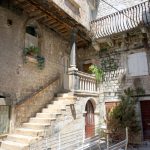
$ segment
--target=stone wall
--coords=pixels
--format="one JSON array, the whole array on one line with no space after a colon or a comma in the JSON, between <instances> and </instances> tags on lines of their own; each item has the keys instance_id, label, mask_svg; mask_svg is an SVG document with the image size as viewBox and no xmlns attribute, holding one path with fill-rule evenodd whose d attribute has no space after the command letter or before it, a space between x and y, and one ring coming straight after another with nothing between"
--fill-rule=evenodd
<instances>
[{"instance_id":1,"label":"stone wall","mask_svg":"<svg viewBox=\"0 0 150 150\"><path fill-rule=\"evenodd\" d=\"M41 86L43 86L49 80L54 78L58 74L60 74L62 80L63 71L64 65L63 67L62 60L63 56L68 55L66 51L70 50L69 49L69 44L54 32L47 28L42 25L39 25L41 34L41 53L45 58L45 66L43 70L38 70L37 64L30 62L25 63L23 53L25 38L25 27L26 23L29 19L28 16L21 14L17 14L7 9L0 7L0 15L1 19L0 26L0 36L1 34L0 42L0 66L1 70L0 75L0 93L5 93L10 96L12 101L15 102L20 100L26 96L30 94ZM12 25L8 24L9 19L10 21L11 19ZM60 84L60 89L62 86Z\"/></svg>"},{"instance_id":2,"label":"stone wall","mask_svg":"<svg viewBox=\"0 0 150 150\"><path fill-rule=\"evenodd\" d=\"M78 22L80 23L88 29L90 29L90 23L89 23L92 18L91 10L87 1L72 0L68 0L68 1L73 1L78 4L77 8L79 8L79 14L76 14L73 12L71 7L68 7L67 2L66 2L67 0L53 0L53 1L67 13Z\"/></svg>"},{"instance_id":3,"label":"stone wall","mask_svg":"<svg viewBox=\"0 0 150 150\"><path fill-rule=\"evenodd\" d=\"M15 106L14 105L15 116L16 118L14 123L11 124L15 124L16 127L18 127L22 125L22 123L27 122L28 122L30 117L34 117L36 113L41 111L42 109L43 108L52 101L54 97L54 93L56 93L59 89L60 82L59 78L58 78L46 87L44 87L41 91L37 92L38 93L34 95L27 99L25 99L25 101L20 104L19 104Z\"/></svg>"},{"instance_id":4,"label":"stone wall","mask_svg":"<svg viewBox=\"0 0 150 150\"><path fill-rule=\"evenodd\" d=\"M64 56L68 56L69 47L69 43L62 38L57 34L51 30L40 24L39 25L41 36L40 40L41 45L40 47L41 51L41 55L45 57L45 66L41 71L37 66L37 62L34 63L30 61L25 61L23 53L23 49L25 48L25 28L26 24L29 20L28 16L24 14L19 14L17 13L2 7L0 7L0 19L1 17L0 26L0 36L1 34L0 43L0 69L1 67L0 76L0 95L5 95L7 100L9 98L11 104L15 104L36 91L46 84L49 81L55 78L59 73L60 77L60 81L58 83L50 85L49 90L43 91L36 96L30 99L24 104L20 106L15 109L15 106L12 107L11 112L11 118L10 123L11 125L10 130L13 130L15 126L20 126L21 123L27 121L29 117L34 116L37 111L38 111L53 98L54 94L63 89L62 83L64 70L63 59ZM29 111L29 106L31 106Z\"/></svg>"}]
</instances>

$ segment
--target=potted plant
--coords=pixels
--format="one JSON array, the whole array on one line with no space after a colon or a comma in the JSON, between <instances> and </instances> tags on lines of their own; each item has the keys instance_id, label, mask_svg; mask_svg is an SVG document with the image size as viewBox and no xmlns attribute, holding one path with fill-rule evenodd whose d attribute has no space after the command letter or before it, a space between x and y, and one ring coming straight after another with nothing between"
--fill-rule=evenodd
<instances>
[{"instance_id":1,"label":"potted plant","mask_svg":"<svg viewBox=\"0 0 150 150\"><path fill-rule=\"evenodd\" d=\"M37 63L39 69L43 69L44 67L45 62L45 58L44 57L40 55L40 49L38 47L34 46L30 46L25 48L24 47L24 51L25 59L29 61L30 62Z\"/></svg>"},{"instance_id":2,"label":"potted plant","mask_svg":"<svg viewBox=\"0 0 150 150\"><path fill-rule=\"evenodd\" d=\"M39 54L40 50L39 48L33 45L30 46L25 48L24 49L24 54L27 55L34 57L35 57Z\"/></svg>"}]
</instances>

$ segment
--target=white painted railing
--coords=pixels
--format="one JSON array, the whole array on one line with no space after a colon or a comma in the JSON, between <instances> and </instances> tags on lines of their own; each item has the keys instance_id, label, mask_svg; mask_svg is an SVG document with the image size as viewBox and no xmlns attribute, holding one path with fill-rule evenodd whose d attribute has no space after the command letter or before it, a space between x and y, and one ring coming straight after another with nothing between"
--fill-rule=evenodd
<instances>
[{"instance_id":1,"label":"white painted railing","mask_svg":"<svg viewBox=\"0 0 150 150\"><path fill-rule=\"evenodd\" d=\"M71 91L75 93L92 94L98 94L97 85L96 79L94 75L86 73L76 70L69 70L68 75L69 73L69 87Z\"/></svg>"},{"instance_id":2,"label":"white painted railing","mask_svg":"<svg viewBox=\"0 0 150 150\"><path fill-rule=\"evenodd\" d=\"M44 138L40 140L36 141L33 143L29 145L29 150L82 150L89 149L91 150L95 148L97 149L101 147L102 146L106 147L106 143L105 140L100 140L100 136L98 132L96 132L100 130L99 125L94 127L93 137L91 138L85 138L86 136L85 129L84 127L82 128L66 132L65 133L59 132L52 135L49 135Z\"/></svg>"}]
</instances>

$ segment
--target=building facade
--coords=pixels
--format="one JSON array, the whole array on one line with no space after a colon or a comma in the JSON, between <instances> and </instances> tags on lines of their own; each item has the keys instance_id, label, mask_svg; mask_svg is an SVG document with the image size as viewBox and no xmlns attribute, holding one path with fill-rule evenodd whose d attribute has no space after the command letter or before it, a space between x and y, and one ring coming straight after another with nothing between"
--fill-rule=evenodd
<instances>
[{"instance_id":1,"label":"building facade","mask_svg":"<svg viewBox=\"0 0 150 150\"><path fill-rule=\"evenodd\" d=\"M0 75L0 131L1 137L5 139L1 145L2 149L28 149L30 144L40 139L45 137L45 133L51 135L55 133L80 130L85 130L84 137L91 137L96 131L95 129L98 124L103 124L106 114L106 110L112 107L120 100L118 96L126 87L140 88L144 89L146 93L138 98L137 110L143 131L141 134L140 140L146 139L149 129L146 125L142 124L142 119L141 115L147 111L149 105L149 101L144 101L149 99L149 51L149 13L149 1L141 3L141 0L137 0L133 2L127 0L121 2L117 9L118 0L110 1L95 1L87 0L83 1L71 0L54 0L50 1L30 0L19 0L9 1L0 1L0 16L1 20L0 25L0 66L1 70ZM100 64L105 61L104 66L110 71L105 73L105 77L99 88L93 75L89 74L89 66L92 64ZM118 66L115 70L110 70L111 65ZM118 9L123 11L116 12ZM4 136L8 134L7 138ZM116 9L112 8L113 5ZM106 53L101 52L104 50Z\"/></svg>"}]
</instances>

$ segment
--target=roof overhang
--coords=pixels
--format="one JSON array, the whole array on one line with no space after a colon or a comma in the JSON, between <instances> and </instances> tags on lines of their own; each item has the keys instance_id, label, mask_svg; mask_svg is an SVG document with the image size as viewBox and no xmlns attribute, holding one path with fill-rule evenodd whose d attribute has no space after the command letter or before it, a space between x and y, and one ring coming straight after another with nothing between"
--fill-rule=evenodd
<instances>
[{"instance_id":1,"label":"roof overhang","mask_svg":"<svg viewBox=\"0 0 150 150\"><path fill-rule=\"evenodd\" d=\"M34 18L36 20L40 23L44 24L47 27L58 33L60 35L65 39L68 41L70 41L71 33L74 27L75 28L78 30L77 42L77 46L80 47L88 46L91 42L91 38L90 37L89 32L84 26L79 23L74 19L70 16L63 10L51 0L13 0L13 4L17 7L21 8L23 11L23 12L27 13L30 18Z\"/></svg>"}]
</instances>

